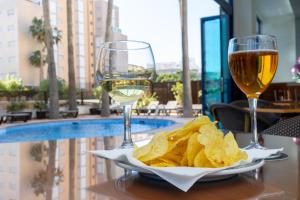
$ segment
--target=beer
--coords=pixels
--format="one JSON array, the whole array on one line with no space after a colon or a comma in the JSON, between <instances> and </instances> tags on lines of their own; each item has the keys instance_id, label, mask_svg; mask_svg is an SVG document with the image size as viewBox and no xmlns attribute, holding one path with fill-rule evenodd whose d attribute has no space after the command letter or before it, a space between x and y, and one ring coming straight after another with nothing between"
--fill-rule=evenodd
<instances>
[{"instance_id":1,"label":"beer","mask_svg":"<svg viewBox=\"0 0 300 200\"><path fill-rule=\"evenodd\" d=\"M261 93L264 92L271 82L275 74L277 68L278 56L278 52L275 50L252 50L250 51L242 51L234 52L229 54L229 68L232 76L234 80L237 85L247 96L247 98L258 98Z\"/></svg>"}]
</instances>

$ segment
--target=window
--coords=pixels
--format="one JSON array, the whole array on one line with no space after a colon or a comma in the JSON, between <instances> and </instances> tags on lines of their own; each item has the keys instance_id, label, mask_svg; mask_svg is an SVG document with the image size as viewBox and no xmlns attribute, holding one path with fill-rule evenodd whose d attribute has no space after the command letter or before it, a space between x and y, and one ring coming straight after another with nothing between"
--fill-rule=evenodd
<instances>
[{"instance_id":1,"label":"window","mask_svg":"<svg viewBox=\"0 0 300 200\"><path fill-rule=\"evenodd\" d=\"M13 39L12 41L8 41L8 47L15 47L15 41Z\"/></svg>"},{"instance_id":2,"label":"window","mask_svg":"<svg viewBox=\"0 0 300 200\"><path fill-rule=\"evenodd\" d=\"M56 2L52 1L50 1L49 4L50 13L56 13Z\"/></svg>"},{"instance_id":3,"label":"window","mask_svg":"<svg viewBox=\"0 0 300 200\"><path fill-rule=\"evenodd\" d=\"M81 167L80 170L80 176L82 177L86 177L86 168L85 167Z\"/></svg>"},{"instance_id":4,"label":"window","mask_svg":"<svg viewBox=\"0 0 300 200\"><path fill-rule=\"evenodd\" d=\"M78 23L78 33L79 33L83 34L84 32L84 24L82 23Z\"/></svg>"},{"instance_id":5,"label":"window","mask_svg":"<svg viewBox=\"0 0 300 200\"><path fill-rule=\"evenodd\" d=\"M14 9L11 9L7 10L7 16L11 16L14 15Z\"/></svg>"},{"instance_id":6,"label":"window","mask_svg":"<svg viewBox=\"0 0 300 200\"><path fill-rule=\"evenodd\" d=\"M13 190L17 189L17 187L16 183L9 183L9 186L11 190Z\"/></svg>"},{"instance_id":7,"label":"window","mask_svg":"<svg viewBox=\"0 0 300 200\"><path fill-rule=\"evenodd\" d=\"M51 25L53 26L57 26L57 21L56 14L51 14L50 17Z\"/></svg>"},{"instance_id":8,"label":"window","mask_svg":"<svg viewBox=\"0 0 300 200\"><path fill-rule=\"evenodd\" d=\"M262 22L260 18L258 17L256 17L256 34L261 34L262 30Z\"/></svg>"},{"instance_id":9,"label":"window","mask_svg":"<svg viewBox=\"0 0 300 200\"><path fill-rule=\"evenodd\" d=\"M84 45L78 45L78 53L80 56L84 56L85 54L85 52Z\"/></svg>"},{"instance_id":10,"label":"window","mask_svg":"<svg viewBox=\"0 0 300 200\"><path fill-rule=\"evenodd\" d=\"M80 78L79 81L80 88L85 88L85 78Z\"/></svg>"},{"instance_id":11,"label":"window","mask_svg":"<svg viewBox=\"0 0 300 200\"><path fill-rule=\"evenodd\" d=\"M84 56L80 56L79 59L79 65L80 67L84 67L85 65L85 61ZM80 72L80 74L81 74L81 73Z\"/></svg>"},{"instance_id":12,"label":"window","mask_svg":"<svg viewBox=\"0 0 300 200\"><path fill-rule=\"evenodd\" d=\"M14 25L8 25L7 28L8 31L13 31L14 29Z\"/></svg>"},{"instance_id":13,"label":"window","mask_svg":"<svg viewBox=\"0 0 300 200\"><path fill-rule=\"evenodd\" d=\"M83 2L80 0L78 0L77 5L78 12L79 11L83 11L84 9Z\"/></svg>"},{"instance_id":14,"label":"window","mask_svg":"<svg viewBox=\"0 0 300 200\"><path fill-rule=\"evenodd\" d=\"M79 23L80 22L83 23L84 22L84 18L83 13L78 13L77 19Z\"/></svg>"},{"instance_id":15,"label":"window","mask_svg":"<svg viewBox=\"0 0 300 200\"><path fill-rule=\"evenodd\" d=\"M17 169L14 165L13 167L9 167L9 173L15 174L17 171Z\"/></svg>"},{"instance_id":16,"label":"window","mask_svg":"<svg viewBox=\"0 0 300 200\"><path fill-rule=\"evenodd\" d=\"M16 57L14 56L12 56L8 58L8 63L14 63L16 61Z\"/></svg>"},{"instance_id":17,"label":"window","mask_svg":"<svg viewBox=\"0 0 300 200\"><path fill-rule=\"evenodd\" d=\"M62 61L64 59L64 55L61 55L60 53L59 57L59 61Z\"/></svg>"},{"instance_id":18,"label":"window","mask_svg":"<svg viewBox=\"0 0 300 200\"><path fill-rule=\"evenodd\" d=\"M84 38L83 34L79 34L78 37L78 43L84 45Z\"/></svg>"},{"instance_id":19,"label":"window","mask_svg":"<svg viewBox=\"0 0 300 200\"><path fill-rule=\"evenodd\" d=\"M9 155L14 157L15 155L16 157L17 151L16 153L16 149L10 149L9 151Z\"/></svg>"}]
</instances>

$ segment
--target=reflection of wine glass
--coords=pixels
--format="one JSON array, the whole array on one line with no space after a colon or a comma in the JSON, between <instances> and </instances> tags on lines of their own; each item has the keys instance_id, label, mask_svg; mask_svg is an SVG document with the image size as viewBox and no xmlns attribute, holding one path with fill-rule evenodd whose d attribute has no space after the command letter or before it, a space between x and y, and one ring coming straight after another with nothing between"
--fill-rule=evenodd
<instances>
[{"instance_id":1,"label":"reflection of wine glass","mask_svg":"<svg viewBox=\"0 0 300 200\"><path fill-rule=\"evenodd\" d=\"M234 38L229 41L228 56L229 64L229 68L233 79L237 85L246 95L248 99L251 118L251 123L253 135L253 138L249 146L245 147L248 149L257 148L264 148L258 143L257 128L256 110L257 104L257 100L260 94L265 91L271 82L275 74L277 68L278 56L277 46L275 37L267 35L252 35L254 36L249 36Z\"/></svg>"},{"instance_id":2,"label":"reflection of wine glass","mask_svg":"<svg viewBox=\"0 0 300 200\"><path fill-rule=\"evenodd\" d=\"M109 95L113 99L121 104L124 110L124 140L121 146L123 148L133 147L131 136L131 105L140 98L144 93L150 89L152 79L155 72L155 63L152 50L150 44L145 42L125 40L123 41L116 41L104 43L101 49L97 63L96 80Z\"/></svg>"}]
</instances>

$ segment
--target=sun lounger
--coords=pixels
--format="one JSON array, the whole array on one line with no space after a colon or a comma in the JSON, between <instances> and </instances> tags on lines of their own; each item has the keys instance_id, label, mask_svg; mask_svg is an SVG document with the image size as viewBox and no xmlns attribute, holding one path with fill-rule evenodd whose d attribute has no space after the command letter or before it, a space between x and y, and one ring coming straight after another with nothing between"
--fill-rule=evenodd
<instances>
[{"instance_id":1,"label":"sun lounger","mask_svg":"<svg viewBox=\"0 0 300 200\"><path fill-rule=\"evenodd\" d=\"M4 122L9 122L22 121L26 122L30 119L31 115L30 113L26 112L19 112L21 113L13 112L15 113L10 113L2 115L0 118L0 125L2 122L6 123Z\"/></svg>"},{"instance_id":2,"label":"sun lounger","mask_svg":"<svg viewBox=\"0 0 300 200\"><path fill-rule=\"evenodd\" d=\"M69 117L71 117L76 118L78 115L78 110L62 110L64 111L59 111L60 116L64 118Z\"/></svg>"},{"instance_id":3,"label":"sun lounger","mask_svg":"<svg viewBox=\"0 0 300 200\"><path fill-rule=\"evenodd\" d=\"M160 107L158 113L159 115L160 113L161 112L168 116L169 115L170 115L172 111L177 111L177 102L175 101L168 101L167 104L158 106Z\"/></svg>"}]
</instances>

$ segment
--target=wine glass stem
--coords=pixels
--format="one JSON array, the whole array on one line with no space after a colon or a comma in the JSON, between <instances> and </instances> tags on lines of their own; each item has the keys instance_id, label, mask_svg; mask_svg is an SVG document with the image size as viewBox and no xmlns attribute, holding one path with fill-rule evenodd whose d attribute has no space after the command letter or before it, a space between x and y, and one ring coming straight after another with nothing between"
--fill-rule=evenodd
<instances>
[{"instance_id":1,"label":"wine glass stem","mask_svg":"<svg viewBox=\"0 0 300 200\"><path fill-rule=\"evenodd\" d=\"M131 136L131 113L132 105L128 104L130 105L124 105L123 107L124 123L124 138L123 142L121 146L121 148L129 148L133 147L133 144Z\"/></svg>"},{"instance_id":2,"label":"wine glass stem","mask_svg":"<svg viewBox=\"0 0 300 200\"><path fill-rule=\"evenodd\" d=\"M258 140L257 127L257 118L256 114L257 104L257 98L250 98L248 99L249 105L250 114L251 120L251 130L253 134L253 138L252 141L254 144L258 144Z\"/></svg>"}]
</instances>

